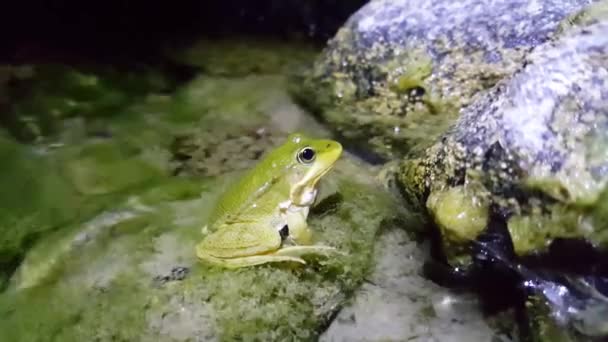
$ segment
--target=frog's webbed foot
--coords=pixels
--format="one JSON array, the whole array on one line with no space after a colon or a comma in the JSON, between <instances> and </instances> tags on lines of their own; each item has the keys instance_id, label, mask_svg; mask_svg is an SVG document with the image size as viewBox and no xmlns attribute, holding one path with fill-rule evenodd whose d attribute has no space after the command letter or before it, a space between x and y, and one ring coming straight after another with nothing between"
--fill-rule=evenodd
<instances>
[{"instance_id":1,"label":"frog's webbed foot","mask_svg":"<svg viewBox=\"0 0 608 342\"><path fill-rule=\"evenodd\" d=\"M285 225L279 232L284 243L282 248L274 252L275 255L285 255L295 257L300 257L309 254L317 254L326 255L330 253L335 253L344 254L333 247L321 245L313 245L309 244L311 241L311 232L305 224L298 226L298 238L296 239L294 235L290 234L289 226Z\"/></svg>"}]
</instances>

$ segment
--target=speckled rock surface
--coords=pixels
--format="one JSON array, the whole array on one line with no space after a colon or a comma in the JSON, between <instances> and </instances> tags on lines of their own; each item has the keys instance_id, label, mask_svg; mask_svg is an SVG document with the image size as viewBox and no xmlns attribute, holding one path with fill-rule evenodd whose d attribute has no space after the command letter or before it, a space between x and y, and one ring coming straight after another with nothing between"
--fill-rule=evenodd
<instances>
[{"instance_id":1,"label":"speckled rock surface","mask_svg":"<svg viewBox=\"0 0 608 342\"><path fill-rule=\"evenodd\" d=\"M520 67L527 52L532 48L548 40L563 19L593 1L587 0L566 1L558 0L483 0L448 1L376 0L369 3L351 17L331 41L310 72L293 82L293 95L315 111L343 137L385 158L420 152L429 145L457 118L459 109L470 104L475 94L482 90L490 88Z\"/></svg>"},{"instance_id":2,"label":"speckled rock surface","mask_svg":"<svg viewBox=\"0 0 608 342\"><path fill-rule=\"evenodd\" d=\"M400 180L406 185L406 193L413 194L422 202L432 198L450 199L442 194L455 189L472 202L497 204L510 213L509 228L517 252L521 254L542 250L556 237L584 237L599 246L607 244L605 222L600 219L603 194L608 177L608 157L606 153L608 118L607 104L608 98L608 65L606 57L608 52L608 23L604 21L574 30L557 40L538 47L527 58L525 68L487 93L464 111L460 120L438 143L428 150L421 164L405 161Z\"/></svg>"},{"instance_id":3,"label":"speckled rock surface","mask_svg":"<svg viewBox=\"0 0 608 342\"><path fill-rule=\"evenodd\" d=\"M420 275L423 261L426 257L424 251L410 238L405 230L397 229L385 229L376 243L375 252L375 267L373 272L367 277L367 281L359 288L350 304L340 311L336 318L320 338L322 342L374 341L489 341L498 335L488 324L480 313L477 300L470 294L456 294L431 282Z\"/></svg>"}]
</instances>

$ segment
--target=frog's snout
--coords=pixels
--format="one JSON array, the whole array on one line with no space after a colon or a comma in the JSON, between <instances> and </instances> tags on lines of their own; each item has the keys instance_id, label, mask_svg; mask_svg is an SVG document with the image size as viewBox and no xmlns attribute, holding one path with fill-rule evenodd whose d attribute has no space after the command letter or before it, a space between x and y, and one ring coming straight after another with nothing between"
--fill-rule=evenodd
<instances>
[{"instance_id":1,"label":"frog's snout","mask_svg":"<svg viewBox=\"0 0 608 342\"><path fill-rule=\"evenodd\" d=\"M334 161L338 159L341 156L343 149L342 145L338 142L334 141L332 141L327 144L328 146L327 150L328 150L332 158L330 158Z\"/></svg>"},{"instance_id":2,"label":"frog's snout","mask_svg":"<svg viewBox=\"0 0 608 342\"><path fill-rule=\"evenodd\" d=\"M329 140L325 142L324 148L327 154L336 157L336 159L340 156L343 150L342 146L339 142L331 140Z\"/></svg>"}]
</instances>

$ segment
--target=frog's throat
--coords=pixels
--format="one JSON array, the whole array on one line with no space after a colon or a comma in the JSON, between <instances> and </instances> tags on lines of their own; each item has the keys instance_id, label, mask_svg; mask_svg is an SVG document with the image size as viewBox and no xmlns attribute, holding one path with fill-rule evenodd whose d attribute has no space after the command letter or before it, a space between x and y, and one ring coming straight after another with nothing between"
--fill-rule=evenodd
<instances>
[{"instance_id":1,"label":"frog's throat","mask_svg":"<svg viewBox=\"0 0 608 342\"><path fill-rule=\"evenodd\" d=\"M318 182L326 173L330 171L333 165L330 165L320 170L316 170L312 169L298 182L291 188L290 193L290 199L293 204L299 206L310 206L314 202L317 193L316 186Z\"/></svg>"}]
</instances>

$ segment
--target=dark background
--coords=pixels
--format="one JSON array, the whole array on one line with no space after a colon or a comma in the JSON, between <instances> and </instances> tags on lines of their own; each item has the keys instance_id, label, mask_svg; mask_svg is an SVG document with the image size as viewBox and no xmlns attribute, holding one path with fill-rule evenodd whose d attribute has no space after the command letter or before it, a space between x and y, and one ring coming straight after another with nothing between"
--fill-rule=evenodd
<instances>
[{"instance_id":1,"label":"dark background","mask_svg":"<svg viewBox=\"0 0 608 342\"><path fill-rule=\"evenodd\" d=\"M354 0L207 0L150 1L138 0L109 1L26 0L2 2L0 6L0 38L3 42L0 51L0 62L33 62L40 60L78 56L103 61L111 61L126 58L151 59L161 45L174 44L178 46L199 37L260 36L282 39L309 40L321 45L331 38L346 19L367 1Z\"/></svg>"}]
</instances>

